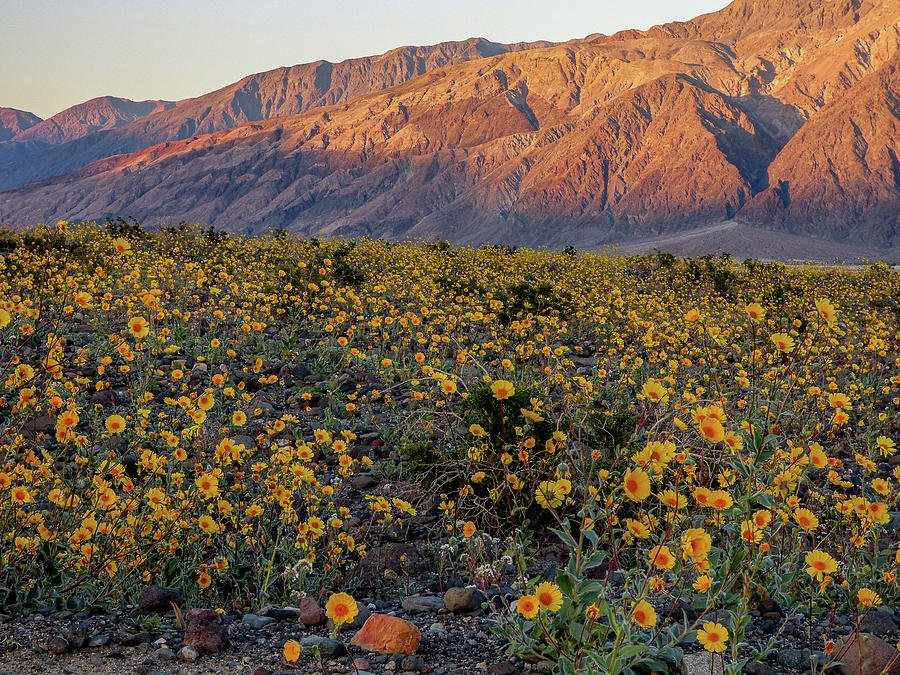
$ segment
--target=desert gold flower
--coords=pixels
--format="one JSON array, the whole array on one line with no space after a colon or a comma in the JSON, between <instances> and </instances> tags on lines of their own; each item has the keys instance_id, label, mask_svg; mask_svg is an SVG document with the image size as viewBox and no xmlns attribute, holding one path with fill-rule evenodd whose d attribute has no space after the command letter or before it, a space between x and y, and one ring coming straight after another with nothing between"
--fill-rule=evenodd
<instances>
[{"instance_id":1,"label":"desert gold flower","mask_svg":"<svg viewBox=\"0 0 900 675\"><path fill-rule=\"evenodd\" d=\"M681 538L682 550L685 555L694 563L700 562L706 559L711 549L711 536L703 528L690 528L683 533Z\"/></svg>"},{"instance_id":2,"label":"desert gold flower","mask_svg":"<svg viewBox=\"0 0 900 675\"><path fill-rule=\"evenodd\" d=\"M355 619L359 611L356 601L350 594L340 593L332 594L326 604L326 616L332 620L335 625L339 625L351 622Z\"/></svg>"},{"instance_id":3,"label":"desert gold flower","mask_svg":"<svg viewBox=\"0 0 900 675\"><path fill-rule=\"evenodd\" d=\"M668 401L669 397L668 389L657 379L651 379L642 385L641 391L644 397L649 401L653 403L665 404Z\"/></svg>"},{"instance_id":4,"label":"desert gold flower","mask_svg":"<svg viewBox=\"0 0 900 675\"><path fill-rule=\"evenodd\" d=\"M648 555L650 562L659 569L669 570L673 568L675 563L675 557L667 545L659 545L652 548Z\"/></svg>"},{"instance_id":5,"label":"desert gold flower","mask_svg":"<svg viewBox=\"0 0 900 675\"><path fill-rule=\"evenodd\" d=\"M293 663L298 660L301 653L301 645L295 640L292 639L285 642L283 649L283 655L286 662Z\"/></svg>"},{"instance_id":6,"label":"desert gold flower","mask_svg":"<svg viewBox=\"0 0 900 675\"><path fill-rule=\"evenodd\" d=\"M623 478L623 485L627 498L634 502L640 502L647 498L650 494L650 480L649 475L642 469L627 469Z\"/></svg>"},{"instance_id":7,"label":"desert gold flower","mask_svg":"<svg viewBox=\"0 0 900 675\"><path fill-rule=\"evenodd\" d=\"M870 608L882 604L883 601L880 595L874 591L868 588L860 588L857 593L857 600L863 607Z\"/></svg>"},{"instance_id":8,"label":"desert gold flower","mask_svg":"<svg viewBox=\"0 0 900 675\"><path fill-rule=\"evenodd\" d=\"M656 610L644 599L632 604L631 620L642 628L646 630L656 625L658 618Z\"/></svg>"},{"instance_id":9,"label":"desert gold flower","mask_svg":"<svg viewBox=\"0 0 900 675\"><path fill-rule=\"evenodd\" d=\"M697 639L706 651L717 653L725 652L726 647L726 643L729 637L728 630L721 624L717 622L705 622L702 628L697 631Z\"/></svg>"},{"instance_id":10,"label":"desert gold flower","mask_svg":"<svg viewBox=\"0 0 900 675\"><path fill-rule=\"evenodd\" d=\"M808 575L821 582L824 576L833 574L837 568L836 562L831 555L826 552L818 550L814 550L806 553L805 560L807 567L806 571Z\"/></svg>"},{"instance_id":11,"label":"desert gold flower","mask_svg":"<svg viewBox=\"0 0 900 675\"><path fill-rule=\"evenodd\" d=\"M516 604L516 612L525 618L528 619L534 618L540 612L540 607L537 598L533 595L529 595L525 594L519 598Z\"/></svg>"},{"instance_id":12,"label":"desert gold flower","mask_svg":"<svg viewBox=\"0 0 900 675\"><path fill-rule=\"evenodd\" d=\"M118 434L123 432L127 426L124 418L117 414L114 414L107 417L105 421L105 426L108 432L112 434Z\"/></svg>"},{"instance_id":13,"label":"desert gold flower","mask_svg":"<svg viewBox=\"0 0 900 675\"><path fill-rule=\"evenodd\" d=\"M816 529L819 524L819 520L809 509L803 508L797 508L793 514L793 518L802 529L808 532Z\"/></svg>"},{"instance_id":14,"label":"desert gold flower","mask_svg":"<svg viewBox=\"0 0 900 675\"><path fill-rule=\"evenodd\" d=\"M141 316L133 316L128 323L128 329L135 338L141 339L145 337L150 333L149 324L145 318Z\"/></svg>"},{"instance_id":15,"label":"desert gold flower","mask_svg":"<svg viewBox=\"0 0 900 675\"><path fill-rule=\"evenodd\" d=\"M513 396L516 390L514 384L506 380L499 379L493 381L491 384L491 390L495 398L499 400L504 400Z\"/></svg>"},{"instance_id":16,"label":"desert gold flower","mask_svg":"<svg viewBox=\"0 0 900 675\"><path fill-rule=\"evenodd\" d=\"M766 313L764 308L758 303L750 303L745 307L745 311L752 321L758 322L765 318Z\"/></svg>"},{"instance_id":17,"label":"desert gold flower","mask_svg":"<svg viewBox=\"0 0 900 675\"><path fill-rule=\"evenodd\" d=\"M550 582L545 581L537 585L534 591L534 596L537 600L541 610L545 610L555 612L561 608L563 600L563 596L561 591L558 586Z\"/></svg>"},{"instance_id":18,"label":"desert gold flower","mask_svg":"<svg viewBox=\"0 0 900 675\"><path fill-rule=\"evenodd\" d=\"M792 336L785 333L773 333L770 339L778 351L785 353L789 353L793 351L795 347L795 342Z\"/></svg>"}]
</instances>

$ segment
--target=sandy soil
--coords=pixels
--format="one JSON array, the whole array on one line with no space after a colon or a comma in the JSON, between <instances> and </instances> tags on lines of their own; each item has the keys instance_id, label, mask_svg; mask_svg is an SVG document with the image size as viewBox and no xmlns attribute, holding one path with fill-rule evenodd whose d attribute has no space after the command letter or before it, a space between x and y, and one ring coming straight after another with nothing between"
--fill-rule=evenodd
<instances>
[{"instance_id":1,"label":"sandy soil","mask_svg":"<svg viewBox=\"0 0 900 675\"><path fill-rule=\"evenodd\" d=\"M764 230L733 221L719 223L673 234L633 241L617 242L603 248L604 252L614 247L615 252L623 255L652 253L657 250L678 255L693 256L718 253L728 253L740 261L746 258L789 260L805 260L831 262L874 262L881 261L891 264L900 263L900 251L859 246Z\"/></svg>"}]
</instances>

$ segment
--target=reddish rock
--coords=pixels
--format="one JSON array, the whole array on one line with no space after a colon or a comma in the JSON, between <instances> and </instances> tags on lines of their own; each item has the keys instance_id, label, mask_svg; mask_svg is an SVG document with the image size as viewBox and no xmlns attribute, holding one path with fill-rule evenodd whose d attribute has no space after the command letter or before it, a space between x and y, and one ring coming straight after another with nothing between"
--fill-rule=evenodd
<instances>
[{"instance_id":1,"label":"reddish rock","mask_svg":"<svg viewBox=\"0 0 900 675\"><path fill-rule=\"evenodd\" d=\"M410 622L399 618L382 614L372 614L366 621L363 627L352 639L352 643L366 650L387 654L405 654L410 655L415 653L421 640L421 634L418 628Z\"/></svg>"},{"instance_id":2,"label":"reddish rock","mask_svg":"<svg viewBox=\"0 0 900 675\"><path fill-rule=\"evenodd\" d=\"M326 617L324 611L316 600L311 597L305 597L300 602L298 608L300 613L298 619L302 623L307 626L311 626L318 625L326 621Z\"/></svg>"},{"instance_id":3,"label":"reddish rock","mask_svg":"<svg viewBox=\"0 0 900 675\"><path fill-rule=\"evenodd\" d=\"M226 643L226 635L219 616L213 609L193 609L188 612L187 617L188 624L183 641L184 645L193 647L200 653L215 654L221 651Z\"/></svg>"},{"instance_id":4,"label":"reddish rock","mask_svg":"<svg viewBox=\"0 0 900 675\"><path fill-rule=\"evenodd\" d=\"M860 633L859 635L851 634L844 638L838 645L834 654L834 658L842 663L836 671L841 675L880 675L884 673L900 673L900 660L894 660L898 653L896 648L878 637L867 633ZM893 660L895 661L889 670L884 670Z\"/></svg>"}]
</instances>

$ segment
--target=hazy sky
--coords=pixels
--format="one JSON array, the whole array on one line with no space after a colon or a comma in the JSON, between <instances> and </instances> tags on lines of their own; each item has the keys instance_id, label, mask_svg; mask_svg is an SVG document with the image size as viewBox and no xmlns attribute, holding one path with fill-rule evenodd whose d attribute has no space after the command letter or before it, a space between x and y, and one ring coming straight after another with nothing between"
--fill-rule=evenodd
<instances>
[{"instance_id":1,"label":"hazy sky","mask_svg":"<svg viewBox=\"0 0 900 675\"><path fill-rule=\"evenodd\" d=\"M195 0L186 3L169 0L3 0L3 25L0 31L0 105L27 110L46 118L75 103L106 94L133 99L179 99L201 95L255 72L321 59L335 61L380 53L401 45L421 45L476 36L500 42L544 39L562 41L598 32L609 33L625 28L644 28L670 20L682 20L723 7L728 0L441 0L319 0L315 2L278 0Z\"/></svg>"}]
</instances>

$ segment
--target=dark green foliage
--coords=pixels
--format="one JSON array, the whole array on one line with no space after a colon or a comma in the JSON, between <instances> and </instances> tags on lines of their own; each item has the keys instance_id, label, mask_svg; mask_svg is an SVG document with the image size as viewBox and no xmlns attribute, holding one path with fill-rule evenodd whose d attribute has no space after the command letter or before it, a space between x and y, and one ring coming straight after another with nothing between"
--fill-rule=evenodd
<instances>
[{"instance_id":1,"label":"dark green foliage","mask_svg":"<svg viewBox=\"0 0 900 675\"><path fill-rule=\"evenodd\" d=\"M204 233L204 237L207 243L213 245L217 245L223 243L228 240L229 236L228 232L219 232L211 225Z\"/></svg>"},{"instance_id":2,"label":"dark green foliage","mask_svg":"<svg viewBox=\"0 0 900 675\"><path fill-rule=\"evenodd\" d=\"M668 269L672 269L677 265L678 259L673 254L655 250L655 256L658 264L661 268Z\"/></svg>"},{"instance_id":3,"label":"dark green foliage","mask_svg":"<svg viewBox=\"0 0 900 675\"><path fill-rule=\"evenodd\" d=\"M637 425L636 419L628 412L607 412L593 409L590 413L588 420L593 435L602 446L614 450L625 447L630 439Z\"/></svg>"},{"instance_id":4,"label":"dark green foliage","mask_svg":"<svg viewBox=\"0 0 900 675\"><path fill-rule=\"evenodd\" d=\"M571 294L567 291L555 289L552 284L545 282L536 285L524 282L509 287L495 295L495 299L502 301L504 306L498 316L498 320L504 325L508 325L518 318L523 318L529 314L536 315L565 317L572 311L573 307Z\"/></svg>"},{"instance_id":5,"label":"dark green foliage","mask_svg":"<svg viewBox=\"0 0 900 675\"><path fill-rule=\"evenodd\" d=\"M486 289L470 277L460 277L452 278L444 276L434 280L438 287L451 293L455 296L459 295L466 296L470 296L485 295Z\"/></svg>"},{"instance_id":6,"label":"dark green foliage","mask_svg":"<svg viewBox=\"0 0 900 675\"><path fill-rule=\"evenodd\" d=\"M146 232L135 218L131 217L126 219L118 215L116 218L107 218L105 228L108 234L113 237L122 237L132 239L140 239L148 236Z\"/></svg>"},{"instance_id":7,"label":"dark green foliage","mask_svg":"<svg viewBox=\"0 0 900 675\"><path fill-rule=\"evenodd\" d=\"M22 234L4 232L0 233L0 253L8 253L19 252L26 255L41 257L45 261L44 270L56 265L65 265L92 268L103 265L105 261L96 250L67 238L64 234L54 231L44 230ZM11 278L18 279L31 267L19 262L11 256L5 256L0 262L0 270Z\"/></svg>"},{"instance_id":8,"label":"dark green foliage","mask_svg":"<svg viewBox=\"0 0 900 675\"><path fill-rule=\"evenodd\" d=\"M305 300L309 284L320 285L324 281L340 286L359 287L365 279L365 274L349 259L356 246L355 241L333 246L324 244L315 238L308 243L313 254L311 260L304 265L295 259L287 258L273 261L275 275L271 281L263 287L263 293L276 296L275 307L287 309L297 307ZM327 259L331 264L326 264Z\"/></svg>"},{"instance_id":9,"label":"dark green foliage","mask_svg":"<svg viewBox=\"0 0 900 675\"><path fill-rule=\"evenodd\" d=\"M895 299L891 297L885 296L886 297L874 299L870 301L870 306L879 309L886 309L891 313L897 326L900 327L900 303Z\"/></svg>"},{"instance_id":10,"label":"dark green foliage","mask_svg":"<svg viewBox=\"0 0 900 675\"><path fill-rule=\"evenodd\" d=\"M331 257L333 264L333 278L338 284L347 286L356 287L360 286L365 279L363 272L352 264L348 259L349 256L356 247L356 243L352 241L348 243L340 245L331 252Z\"/></svg>"},{"instance_id":11,"label":"dark green foliage","mask_svg":"<svg viewBox=\"0 0 900 675\"><path fill-rule=\"evenodd\" d=\"M401 446L400 454L408 460L407 468L411 475L425 484L430 485L436 479L440 463L446 459L431 443L421 442L419 443L408 443Z\"/></svg>"},{"instance_id":12,"label":"dark green foliage","mask_svg":"<svg viewBox=\"0 0 900 675\"><path fill-rule=\"evenodd\" d=\"M521 409L531 409L531 398L541 398L536 390L525 388L518 388L513 396L501 401L496 399L489 385L483 386L469 390L469 397L464 401L461 412L466 425L480 424L488 434L488 441L494 450L494 454L498 456L504 444L516 442L514 430L517 426L522 427L527 423L533 426L532 434L538 444L542 444L552 436L555 427L546 421L531 424L522 414Z\"/></svg>"},{"instance_id":13,"label":"dark green foliage","mask_svg":"<svg viewBox=\"0 0 900 675\"><path fill-rule=\"evenodd\" d=\"M444 252L448 251L451 247L450 241L445 240L438 240L440 241L430 242L426 244L426 249L433 252Z\"/></svg>"}]
</instances>

